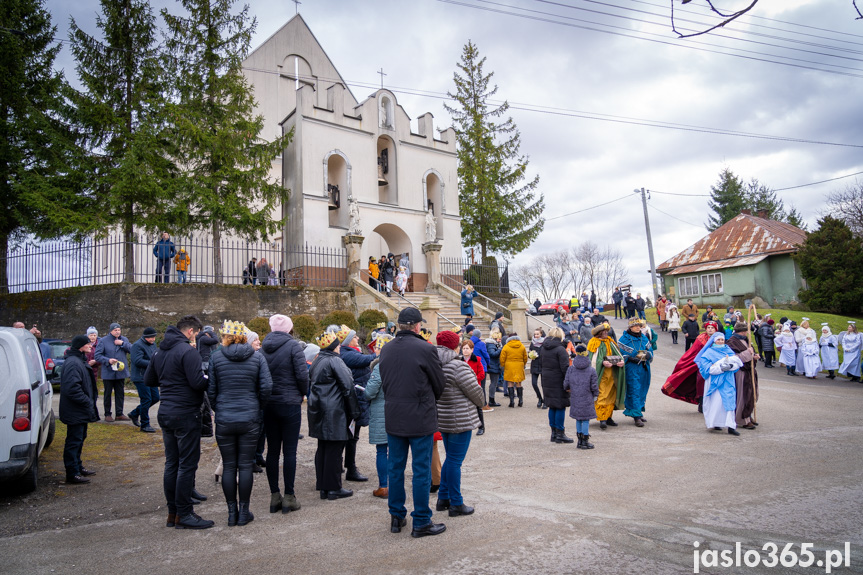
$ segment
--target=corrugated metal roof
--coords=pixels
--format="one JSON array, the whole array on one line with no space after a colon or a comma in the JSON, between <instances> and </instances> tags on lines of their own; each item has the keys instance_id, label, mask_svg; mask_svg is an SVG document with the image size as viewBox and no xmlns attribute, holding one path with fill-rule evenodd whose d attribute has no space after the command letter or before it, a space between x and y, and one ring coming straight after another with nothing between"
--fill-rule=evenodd
<instances>
[{"instance_id":1,"label":"corrugated metal roof","mask_svg":"<svg viewBox=\"0 0 863 575\"><path fill-rule=\"evenodd\" d=\"M767 253L762 255L751 256L722 260L701 264L687 265L676 268L668 272L669 275L680 275L696 273L726 268L754 265L762 261L768 257Z\"/></svg>"},{"instance_id":2,"label":"corrugated metal roof","mask_svg":"<svg viewBox=\"0 0 863 575\"><path fill-rule=\"evenodd\" d=\"M677 274L683 273L676 268L698 265L700 269L716 269L741 265L751 265L756 262L742 263L742 260L763 255L762 259L772 255L797 252L798 246L806 240L806 232L792 225L742 213L691 246L658 266L656 271ZM703 264L720 263L724 263L714 268L703 268Z\"/></svg>"}]
</instances>

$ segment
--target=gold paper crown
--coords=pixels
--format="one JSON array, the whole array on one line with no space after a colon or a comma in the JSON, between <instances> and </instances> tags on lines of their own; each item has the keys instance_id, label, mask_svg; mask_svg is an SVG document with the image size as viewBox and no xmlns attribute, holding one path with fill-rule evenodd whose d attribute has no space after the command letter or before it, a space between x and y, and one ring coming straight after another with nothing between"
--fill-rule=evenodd
<instances>
[{"instance_id":1,"label":"gold paper crown","mask_svg":"<svg viewBox=\"0 0 863 575\"><path fill-rule=\"evenodd\" d=\"M641 325L641 321L638 317L634 317L629 320L628 325L630 326Z\"/></svg>"},{"instance_id":2,"label":"gold paper crown","mask_svg":"<svg viewBox=\"0 0 863 575\"><path fill-rule=\"evenodd\" d=\"M317 345L322 349L328 348L338 337L336 333L330 332L325 332L316 338Z\"/></svg>"},{"instance_id":3,"label":"gold paper crown","mask_svg":"<svg viewBox=\"0 0 863 575\"><path fill-rule=\"evenodd\" d=\"M222 327L219 329L221 335L246 335L247 328L243 322L236 322L228 320L225 320Z\"/></svg>"},{"instance_id":4,"label":"gold paper crown","mask_svg":"<svg viewBox=\"0 0 863 575\"><path fill-rule=\"evenodd\" d=\"M450 328L449 332L450 331L451 331L457 334L461 333L462 331L462 327L456 326L457 327Z\"/></svg>"},{"instance_id":5,"label":"gold paper crown","mask_svg":"<svg viewBox=\"0 0 863 575\"><path fill-rule=\"evenodd\" d=\"M381 322L377 324L376 325L374 329L376 330L381 329L385 329L387 325L387 323L385 322Z\"/></svg>"},{"instance_id":6,"label":"gold paper crown","mask_svg":"<svg viewBox=\"0 0 863 575\"><path fill-rule=\"evenodd\" d=\"M381 334L375 341L375 350L379 350L387 343L393 340L395 338L388 334Z\"/></svg>"},{"instance_id":7,"label":"gold paper crown","mask_svg":"<svg viewBox=\"0 0 863 575\"><path fill-rule=\"evenodd\" d=\"M347 326L343 324L340 327L338 332L335 333L338 338L340 343L344 343L351 329Z\"/></svg>"},{"instance_id":8,"label":"gold paper crown","mask_svg":"<svg viewBox=\"0 0 863 575\"><path fill-rule=\"evenodd\" d=\"M421 336L424 340L429 341L432 334L432 332L426 328L421 328L420 333Z\"/></svg>"}]
</instances>

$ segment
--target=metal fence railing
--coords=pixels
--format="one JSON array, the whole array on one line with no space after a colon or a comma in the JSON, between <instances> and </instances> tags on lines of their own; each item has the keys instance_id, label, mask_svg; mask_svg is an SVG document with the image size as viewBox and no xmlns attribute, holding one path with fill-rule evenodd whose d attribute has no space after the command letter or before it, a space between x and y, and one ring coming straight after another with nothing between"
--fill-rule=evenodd
<instances>
[{"instance_id":1,"label":"metal fence railing","mask_svg":"<svg viewBox=\"0 0 863 575\"><path fill-rule=\"evenodd\" d=\"M242 284L305 287L342 287L348 284L347 254L345 249L314 246L286 246L279 242L248 242L240 240L223 240L217 245L207 238L172 238L175 254L173 258L161 258L156 255L169 255L168 250L160 252L155 240L126 242L119 236L110 236L104 239L89 238L82 241L52 241L20 246L0 255L0 270L5 270L5 284L0 280L0 293L15 293L126 282L137 283L195 283ZM188 261L182 257L177 256L184 253L188 256Z\"/></svg>"},{"instance_id":2,"label":"metal fence railing","mask_svg":"<svg viewBox=\"0 0 863 575\"><path fill-rule=\"evenodd\" d=\"M496 311L503 311L506 318L512 318L507 305L516 294L510 291L509 280L508 264L500 265L477 264L458 258L441 258L441 282L448 287L458 292L462 291L467 284L472 285L483 301L477 302Z\"/></svg>"}]
</instances>

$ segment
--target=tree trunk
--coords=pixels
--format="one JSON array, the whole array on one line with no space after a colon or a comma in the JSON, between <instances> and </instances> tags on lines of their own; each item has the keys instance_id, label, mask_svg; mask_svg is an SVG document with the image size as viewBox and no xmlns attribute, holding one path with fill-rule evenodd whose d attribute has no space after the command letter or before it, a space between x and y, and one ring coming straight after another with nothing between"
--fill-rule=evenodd
<instances>
[{"instance_id":1,"label":"tree trunk","mask_svg":"<svg viewBox=\"0 0 863 575\"><path fill-rule=\"evenodd\" d=\"M129 283L134 282L134 240L133 207L131 201L127 206L126 216L123 223L124 261L124 281Z\"/></svg>"},{"instance_id":2,"label":"tree trunk","mask_svg":"<svg viewBox=\"0 0 863 575\"><path fill-rule=\"evenodd\" d=\"M214 222L212 229L213 253L214 281L215 284L223 284L221 253L220 249L221 231L219 222Z\"/></svg>"}]
</instances>

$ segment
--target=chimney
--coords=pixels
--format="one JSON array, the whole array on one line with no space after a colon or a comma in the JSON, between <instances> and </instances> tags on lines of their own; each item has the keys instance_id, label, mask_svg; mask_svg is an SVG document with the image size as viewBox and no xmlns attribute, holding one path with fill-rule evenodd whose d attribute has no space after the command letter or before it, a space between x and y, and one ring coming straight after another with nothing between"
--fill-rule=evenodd
<instances>
[{"instance_id":1,"label":"chimney","mask_svg":"<svg viewBox=\"0 0 863 575\"><path fill-rule=\"evenodd\" d=\"M751 210L747 209L743 209L742 211L741 209L741 214L744 215L752 215Z\"/></svg>"},{"instance_id":2,"label":"chimney","mask_svg":"<svg viewBox=\"0 0 863 575\"><path fill-rule=\"evenodd\" d=\"M762 209L757 212L757 217L764 219L769 219L767 210Z\"/></svg>"}]
</instances>

